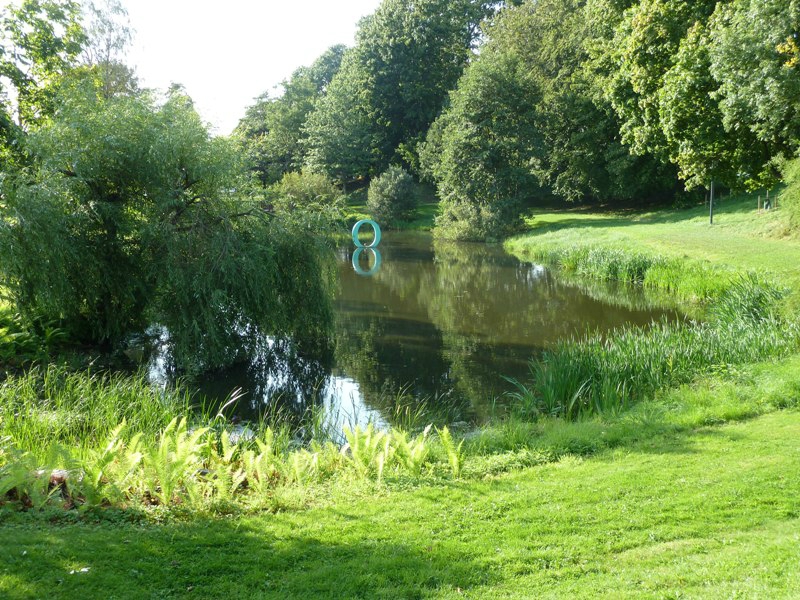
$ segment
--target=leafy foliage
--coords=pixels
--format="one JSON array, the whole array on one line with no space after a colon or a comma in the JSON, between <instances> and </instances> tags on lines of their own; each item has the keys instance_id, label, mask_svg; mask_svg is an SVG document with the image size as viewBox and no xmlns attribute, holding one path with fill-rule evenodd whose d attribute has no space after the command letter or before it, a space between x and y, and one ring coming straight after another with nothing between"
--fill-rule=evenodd
<instances>
[{"instance_id":1,"label":"leafy foliage","mask_svg":"<svg viewBox=\"0 0 800 600\"><path fill-rule=\"evenodd\" d=\"M800 143L800 51L798 47L798 33L800 29L800 4L795 0L735 0L731 2L719 2L711 23L711 73L719 84L718 98L726 129L741 134L746 127L773 155L785 151L796 152Z\"/></svg>"},{"instance_id":2,"label":"leafy foliage","mask_svg":"<svg viewBox=\"0 0 800 600\"><path fill-rule=\"evenodd\" d=\"M0 185L4 174L25 159L19 146L25 130L41 122L55 110L54 97L62 75L74 65L87 38L80 25L80 4L71 0L25 0L17 6L10 5L0 10ZM2 205L2 193L0 189L0 208Z\"/></svg>"},{"instance_id":3,"label":"leafy foliage","mask_svg":"<svg viewBox=\"0 0 800 600\"><path fill-rule=\"evenodd\" d=\"M369 105L361 89L366 86L366 75L360 65L355 51L351 49L343 57L341 67L329 86L325 95L310 114L305 125L305 141L307 152L305 163L310 170L324 173L342 183L358 180L373 171L373 149L380 145L380 131L375 129Z\"/></svg>"},{"instance_id":4,"label":"leafy foliage","mask_svg":"<svg viewBox=\"0 0 800 600\"><path fill-rule=\"evenodd\" d=\"M371 181L368 192L367 209L376 220L388 227L395 225L397 222L410 219L417 205L417 200L413 178L409 173L400 167L393 166Z\"/></svg>"},{"instance_id":5,"label":"leafy foliage","mask_svg":"<svg viewBox=\"0 0 800 600\"><path fill-rule=\"evenodd\" d=\"M230 363L253 346L264 333L297 333L302 339L321 335L330 320L324 252L317 243L294 244L292 229L297 225L271 218L250 195L231 142L211 137L187 98L176 92L159 105L149 96L122 96L104 100L91 91L68 96L53 122L30 135L29 148L37 165L11 182L2 227L2 275L17 305L24 313L62 321L72 337L112 347L129 334L155 321L167 327L177 363L186 369L202 369Z\"/></svg>"},{"instance_id":6,"label":"leafy foliage","mask_svg":"<svg viewBox=\"0 0 800 600\"><path fill-rule=\"evenodd\" d=\"M342 223L344 208L344 194L326 175L307 171L286 173L278 183L272 185L267 191L267 210L273 211L294 231L314 234L325 240L332 232L343 228Z\"/></svg>"},{"instance_id":7,"label":"leafy foliage","mask_svg":"<svg viewBox=\"0 0 800 600\"><path fill-rule=\"evenodd\" d=\"M259 97L254 105L248 108L236 129L235 135L240 138L250 168L264 186L278 181L285 174L302 166L306 154L303 128L309 114L324 95L334 76L339 69L345 49L341 44L330 48L309 67L302 67L294 72L289 80L282 83L282 93L273 97L268 92Z\"/></svg>"},{"instance_id":8,"label":"leafy foliage","mask_svg":"<svg viewBox=\"0 0 800 600\"><path fill-rule=\"evenodd\" d=\"M307 125L309 154L307 164L315 170L321 170L340 181L350 181L381 173L396 156L415 168L418 143L441 110L448 91L452 88L470 57L481 19L493 10L490 4L471 0L424 0L416 2L405 0L384 0L375 13L360 23L356 46L347 52L340 71L333 80L326 96L311 115Z\"/></svg>"},{"instance_id":9,"label":"leafy foliage","mask_svg":"<svg viewBox=\"0 0 800 600\"><path fill-rule=\"evenodd\" d=\"M0 76L13 87L16 97L17 124L21 126L34 125L53 112L53 96L59 76L73 64L87 38L80 25L80 3L69 0L25 0L17 7L6 7L0 14ZM10 121L9 100L5 91L0 87L0 102L5 120Z\"/></svg>"},{"instance_id":10,"label":"leafy foliage","mask_svg":"<svg viewBox=\"0 0 800 600\"><path fill-rule=\"evenodd\" d=\"M712 179L734 188L752 188L774 184L777 174L774 158L797 147L796 67L793 45L800 13L795 2L720 2L713 0L698 2L651 0L622 4L604 0L591 0L590 5L598 14L612 15L612 33L606 30L601 41L594 45L592 64L598 76L596 83L621 120L620 136L637 153L652 153L677 165L688 187L707 186Z\"/></svg>"},{"instance_id":11,"label":"leafy foliage","mask_svg":"<svg viewBox=\"0 0 800 600\"><path fill-rule=\"evenodd\" d=\"M428 142L432 147L424 150L423 159L437 161L427 169L433 174L442 203L442 212L436 221L437 235L457 239L476 239L499 238L517 225L522 199L539 192L538 182L530 171L529 160L541 142L535 109L538 87L528 76L523 62L517 54L498 52L495 56L491 46L485 48L480 56L470 67L451 96L451 107L435 124Z\"/></svg>"}]
</instances>

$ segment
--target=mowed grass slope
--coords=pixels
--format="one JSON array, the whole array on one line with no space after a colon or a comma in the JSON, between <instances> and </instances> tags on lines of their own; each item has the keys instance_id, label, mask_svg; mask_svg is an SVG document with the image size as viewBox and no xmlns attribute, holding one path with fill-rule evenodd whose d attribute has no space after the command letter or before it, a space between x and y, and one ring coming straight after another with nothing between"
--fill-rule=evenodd
<instances>
[{"instance_id":1,"label":"mowed grass slope","mask_svg":"<svg viewBox=\"0 0 800 600\"><path fill-rule=\"evenodd\" d=\"M0 595L4 598L311 598L529 598L550 597L679 598L797 598L800 592L800 461L800 413L785 410L746 422L649 440L623 450L609 451L589 460L571 458L481 481L441 483L408 490L383 488L336 490L307 510L250 517L202 519L158 525L116 524L46 525L40 518L12 517L0 526Z\"/></svg>"},{"instance_id":2,"label":"mowed grass slope","mask_svg":"<svg viewBox=\"0 0 800 600\"><path fill-rule=\"evenodd\" d=\"M563 212L533 212L528 219L531 231L508 242L505 247L522 258L529 257L533 251L547 248L591 245L617 247L634 251L646 251L671 258L705 261L737 270L767 271L779 276L787 285L800 286L800 237L786 237L785 215L779 210L757 211L757 196L749 195L723 200L715 205L714 225L709 224L708 208L700 206L692 209L655 211L648 213L593 213L576 210Z\"/></svg>"}]
</instances>

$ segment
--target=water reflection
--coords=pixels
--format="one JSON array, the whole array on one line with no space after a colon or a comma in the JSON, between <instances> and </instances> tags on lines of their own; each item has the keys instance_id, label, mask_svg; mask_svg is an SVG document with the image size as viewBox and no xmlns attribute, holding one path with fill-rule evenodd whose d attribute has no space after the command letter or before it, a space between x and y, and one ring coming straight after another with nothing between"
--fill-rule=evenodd
<instances>
[{"instance_id":1,"label":"water reflection","mask_svg":"<svg viewBox=\"0 0 800 600\"><path fill-rule=\"evenodd\" d=\"M365 276L371 276L379 271L382 261L382 256L379 249L371 247L357 247L353 254L352 265L354 270L358 275ZM366 266L362 266L362 262L366 263Z\"/></svg>"},{"instance_id":2,"label":"water reflection","mask_svg":"<svg viewBox=\"0 0 800 600\"><path fill-rule=\"evenodd\" d=\"M325 406L338 424L392 421L399 400L412 403L431 398L445 420L480 420L486 417L494 398L509 387L501 375L525 378L529 358L560 339L593 331L605 331L623 324L645 324L667 313L641 291L612 286L584 287L560 281L543 267L522 263L504 253L502 248L476 244L433 242L428 234L394 233L385 237L379 254L368 264L349 247L338 252L340 286L336 303L335 348L332 352L301 353L290 340L265 339L253 361L207 377L199 383L202 394L222 400L237 386L247 393L237 409L242 416L253 420L268 407L281 404L300 416L312 405ZM354 266L372 274L366 278Z\"/></svg>"}]
</instances>

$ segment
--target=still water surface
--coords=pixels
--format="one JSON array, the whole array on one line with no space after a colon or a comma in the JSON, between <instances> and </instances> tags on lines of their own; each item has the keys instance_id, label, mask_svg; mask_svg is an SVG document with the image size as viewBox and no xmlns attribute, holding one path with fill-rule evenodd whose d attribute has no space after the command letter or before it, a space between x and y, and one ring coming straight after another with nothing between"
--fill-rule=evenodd
<instances>
[{"instance_id":1,"label":"still water surface","mask_svg":"<svg viewBox=\"0 0 800 600\"><path fill-rule=\"evenodd\" d=\"M441 412L449 420L481 421L489 414L493 400L511 387L502 375L526 380L529 359L559 340L593 331L603 332L625 324L644 325L671 313L648 299L642 290L612 285L587 287L562 280L541 266L522 263L499 247L476 244L434 242L428 234L412 232L387 232L380 245L381 265L371 277L357 274L352 261L355 248L341 248L337 255L340 286L335 303L335 347L326 357L299 357L290 342L268 340L269 351L249 365L241 365L199 381L200 392L221 402L236 387L245 393L234 409L243 417L253 419L266 408L280 404L298 413L313 403L322 403L339 425L372 422L385 426L390 422L399 397L410 404L423 399L447 409ZM375 264L372 251L360 255L359 270L366 273ZM160 378L157 360L151 369L154 379Z\"/></svg>"}]
</instances>

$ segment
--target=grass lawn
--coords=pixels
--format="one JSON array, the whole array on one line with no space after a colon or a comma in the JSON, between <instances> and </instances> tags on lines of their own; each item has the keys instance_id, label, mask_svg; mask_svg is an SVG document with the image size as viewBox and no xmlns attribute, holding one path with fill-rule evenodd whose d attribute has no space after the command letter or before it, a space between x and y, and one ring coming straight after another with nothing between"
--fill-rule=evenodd
<instances>
[{"instance_id":1,"label":"grass lawn","mask_svg":"<svg viewBox=\"0 0 800 600\"><path fill-rule=\"evenodd\" d=\"M356 488L333 491L306 510L249 517L197 519L160 525L104 522L96 525L48 524L39 516L7 515L0 529L0 595L4 598L307 598L531 598L535 597L694 598L797 598L800 592L800 449L800 413L793 410L769 414L748 422L656 438L586 460L573 458L480 481L443 483L411 489Z\"/></svg>"},{"instance_id":2,"label":"grass lawn","mask_svg":"<svg viewBox=\"0 0 800 600\"><path fill-rule=\"evenodd\" d=\"M682 210L664 210L641 214L603 213L576 211L548 212L532 212L528 219L531 231L510 241L506 245L512 252L524 258L534 248L591 244L636 249L645 249L668 257L697 259L736 269L763 270L776 274L788 285L800 287L800 271L797 267L800 256L800 239L781 238L785 234L784 215L780 210L760 211L756 210L757 196L749 195L724 200L715 205L714 225L709 224L708 208L700 207Z\"/></svg>"}]
</instances>

